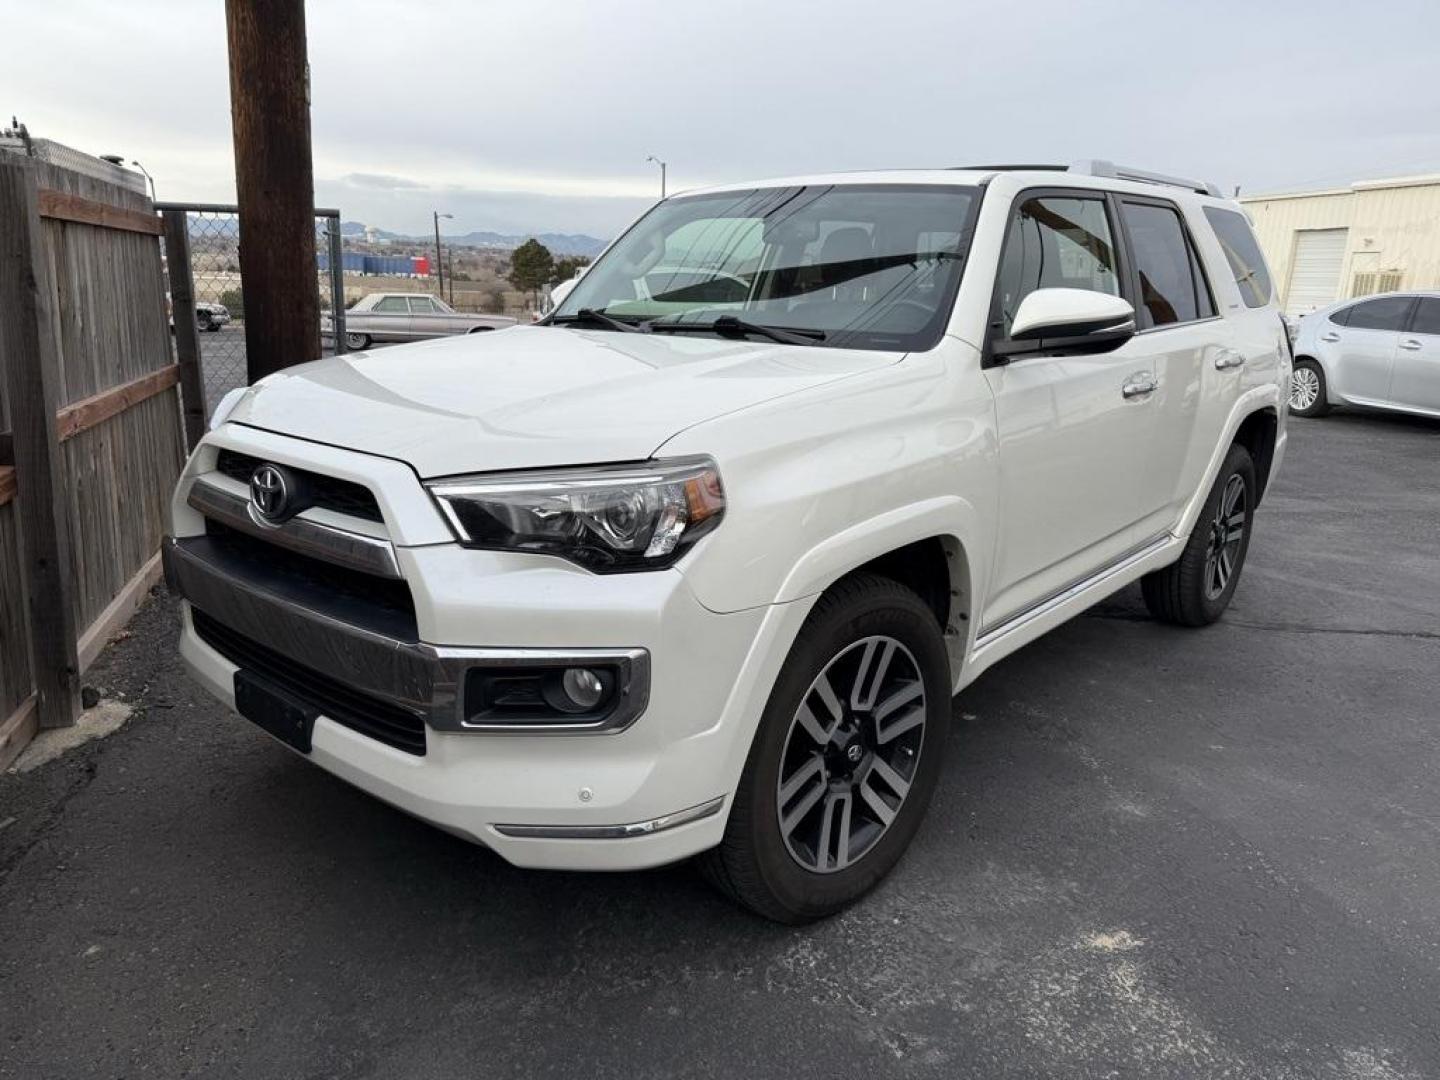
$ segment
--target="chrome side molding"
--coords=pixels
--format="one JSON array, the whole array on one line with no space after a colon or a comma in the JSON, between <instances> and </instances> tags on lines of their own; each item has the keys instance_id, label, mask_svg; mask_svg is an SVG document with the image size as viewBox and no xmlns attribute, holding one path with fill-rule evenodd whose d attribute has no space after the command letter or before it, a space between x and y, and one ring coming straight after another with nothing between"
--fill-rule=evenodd
<instances>
[{"instance_id":1,"label":"chrome side molding","mask_svg":"<svg viewBox=\"0 0 1440 1080\"><path fill-rule=\"evenodd\" d=\"M347 531L296 516L276 526L257 521L250 510L249 500L214 483L202 476L193 483L187 498L188 504L203 515L233 529L307 556L382 577L398 580L402 577L393 545L390 541Z\"/></svg>"},{"instance_id":2,"label":"chrome side molding","mask_svg":"<svg viewBox=\"0 0 1440 1080\"><path fill-rule=\"evenodd\" d=\"M977 650L990 645L1006 635L1043 616L1092 588L1121 573L1162 549L1175 538L1166 533L1114 561L1095 574L1074 583L1052 595L990 627L982 627L973 647Z\"/></svg>"}]
</instances>

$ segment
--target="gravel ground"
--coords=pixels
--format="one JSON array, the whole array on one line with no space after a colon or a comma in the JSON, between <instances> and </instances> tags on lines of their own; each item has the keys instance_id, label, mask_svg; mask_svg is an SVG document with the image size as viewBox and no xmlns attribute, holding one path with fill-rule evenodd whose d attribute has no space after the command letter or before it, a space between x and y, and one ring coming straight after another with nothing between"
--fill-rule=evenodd
<instances>
[{"instance_id":1,"label":"gravel ground","mask_svg":"<svg viewBox=\"0 0 1440 1080\"><path fill-rule=\"evenodd\" d=\"M1238 597L1222 624L1197 633L1152 624L1131 590L996 667L956 701L950 760L927 824L893 878L846 915L801 931L763 924L712 895L688 869L596 876L527 872L388 808L305 763L199 695L174 659L175 605L158 594L89 678L138 708L122 731L29 773L1 777L0 858L0 1077L735 1077L1324 1077L1387 1080L1440 1074L1440 422L1340 413L1322 421L1292 421L1291 459L1264 505Z\"/></svg>"}]
</instances>

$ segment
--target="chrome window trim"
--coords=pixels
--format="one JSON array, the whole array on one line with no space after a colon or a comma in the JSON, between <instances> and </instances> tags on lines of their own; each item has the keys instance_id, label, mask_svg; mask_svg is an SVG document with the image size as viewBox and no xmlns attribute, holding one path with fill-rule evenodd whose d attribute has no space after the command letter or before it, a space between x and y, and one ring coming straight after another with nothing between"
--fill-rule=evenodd
<instances>
[{"instance_id":1,"label":"chrome window trim","mask_svg":"<svg viewBox=\"0 0 1440 1080\"><path fill-rule=\"evenodd\" d=\"M328 562L394 580L402 579L394 547L390 541L340 529L298 516L276 525L257 520L249 500L201 476L194 481L187 496L187 504L203 515L231 528L296 552Z\"/></svg>"},{"instance_id":2,"label":"chrome window trim","mask_svg":"<svg viewBox=\"0 0 1440 1080\"><path fill-rule=\"evenodd\" d=\"M514 838L572 839L624 839L649 835L708 818L718 813L724 804L724 795L695 806L645 821L623 825L542 825L496 824L491 827L502 835Z\"/></svg>"},{"instance_id":3,"label":"chrome window trim","mask_svg":"<svg viewBox=\"0 0 1440 1080\"><path fill-rule=\"evenodd\" d=\"M360 691L412 711L435 731L516 736L551 736L583 734L618 734L635 722L648 706L651 678L650 654L645 648L568 648L435 646L424 642L401 640L345 622L269 592L188 549L183 540L168 536L161 547L165 576L172 591L231 630L281 650L298 664L325 672ZM463 693L466 673L474 666L582 666L601 663L613 664L618 671L620 700L615 709L600 719L583 723L468 723L464 716Z\"/></svg>"}]
</instances>

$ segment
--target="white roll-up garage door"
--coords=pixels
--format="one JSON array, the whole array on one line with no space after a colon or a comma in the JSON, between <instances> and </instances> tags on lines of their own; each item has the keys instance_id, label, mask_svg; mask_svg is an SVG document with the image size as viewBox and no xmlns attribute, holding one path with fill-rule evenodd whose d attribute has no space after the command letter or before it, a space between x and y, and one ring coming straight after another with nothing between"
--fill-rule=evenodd
<instances>
[{"instance_id":1,"label":"white roll-up garage door","mask_svg":"<svg viewBox=\"0 0 1440 1080\"><path fill-rule=\"evenodd\" d=\"M1301 230L1296 233L1296 244L1285 308L1287 314L1300 316L1332 303L1339 298L1340 277L1348 239L1348 228L1317 230Z\"/></svg>"}]
</instances>

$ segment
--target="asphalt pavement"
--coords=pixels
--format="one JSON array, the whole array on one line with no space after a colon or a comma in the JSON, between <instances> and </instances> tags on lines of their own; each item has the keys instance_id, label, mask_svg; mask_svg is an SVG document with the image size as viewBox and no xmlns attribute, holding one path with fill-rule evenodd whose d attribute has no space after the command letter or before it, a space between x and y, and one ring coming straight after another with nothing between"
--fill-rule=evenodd
<instances>
[{"instance_id":1,"label":"asphalt pavement","mask_svg":"<svg viewBox=\"0 0 1440 1080\"><path fill-rule=\"evenodd\" d=\"M1440 423L1353 413L1293 423L1290 459L1263 505L1237 600L1220 625L1194 632L1154 624L1131 589L994 668L957 700L946 774L926 824L895 875L842 917L798 931L763 923L711 893L688 867L613 876L527 872L381 804L300 760L199 694L174 659L175 604L159 592L88 678L139 707L123 730L27 774L0 776L0 1077L550 1077L1343 1078L1381 1080L1440 1076Z\"/></svg>"}]
</instances>

